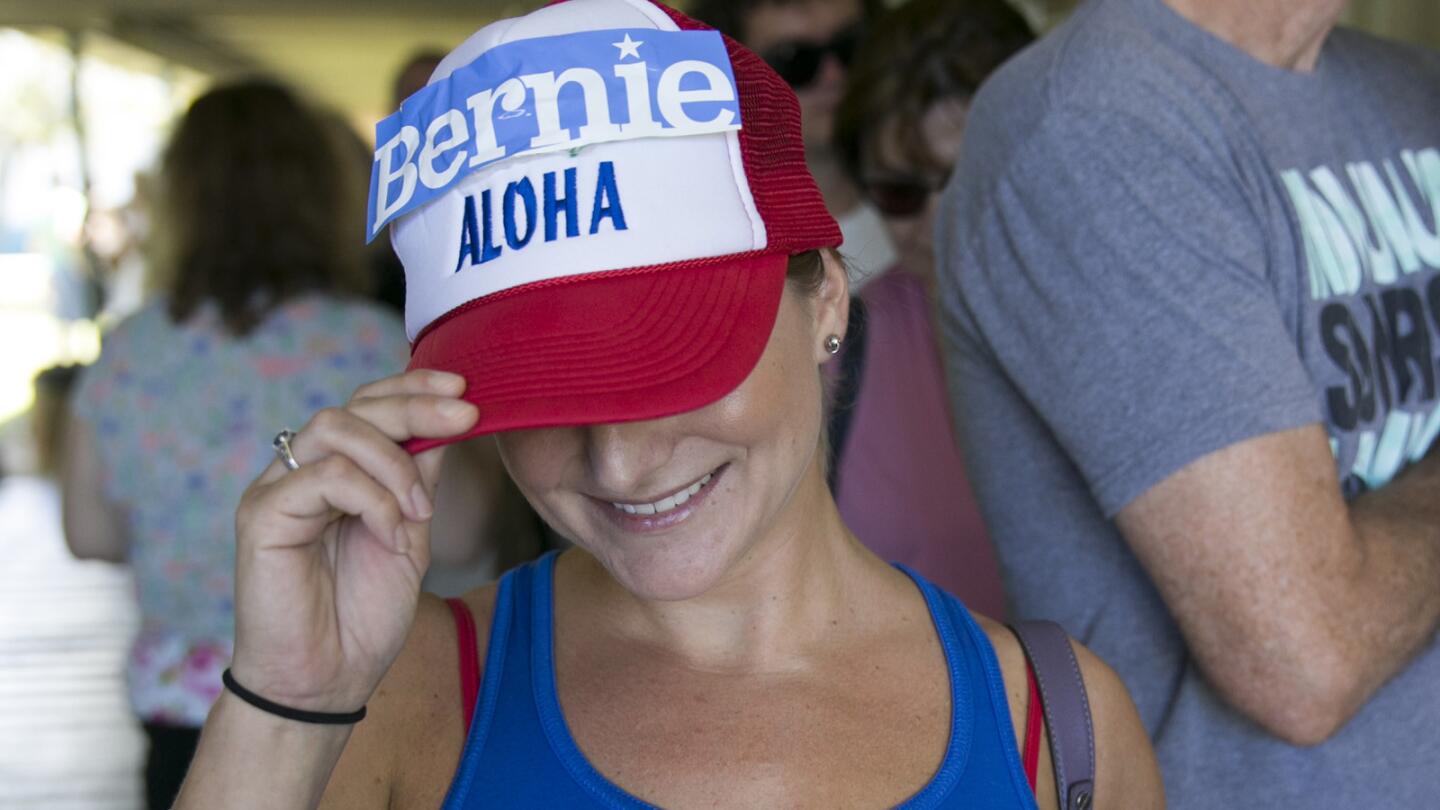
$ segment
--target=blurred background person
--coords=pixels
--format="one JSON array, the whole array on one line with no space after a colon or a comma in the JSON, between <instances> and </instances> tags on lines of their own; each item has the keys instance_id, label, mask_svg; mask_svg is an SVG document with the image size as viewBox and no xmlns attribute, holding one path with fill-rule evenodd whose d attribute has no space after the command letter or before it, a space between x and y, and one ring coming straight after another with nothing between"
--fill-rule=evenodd
<instances>
[{"instance_id":1,"label":"blurred background person","mask_svg":"<svg viewBox=\"0 0 1440 810\"><path fill-rule=\"evenodd\" d=\"M997 563L955 438L935 330L935 261L931 234L938 195L958 156L969 99L991 71L1034 39L1026 20L1003 0L914 0L877 19L851 67L848 88L836 111L834 151L863 195L879 210L899 258L860 290L858 310L864 329L853 332L842 351L831 419L837 501L848 526L881 556L911 565L983 613L1006 616Z\"/></svg>"},{"instance_id":2,"label":"blurred background person","mask_svg":"<svg viewBox=\"0 0 1440 810\"><path fill-rule=\"evenodd\" d=\"M866 30L866 20L880 9L875 0L700 0L692 4L692 15L746 45L762 57L794 89L800 104L807 164L831 212L840 224L844 240L842 249L850 268L853 284L861 285L873 275L886 269L895 261L894 250L876 211L862 198L856 185L839 160L833 146L834 114L846 83L849 66Z\"/></svg>"},{"instance_id":3,"label":"blurred background person","mask_svg":"<svg viewBox=\"0 0 1440 810\"><path fill-rule=\"evenodd\" d=\"M1035 40L1027 20L1005 0L912 0L877 19L855 60L846 91L836 110L835 153L866 201L877 210L897 253L897 262L884 269L886 278L902 277L919 284L933 304L936 278L933 235L939 192L949 178L961 146L969 104L981 83L1002 63Z\"/></svg>"},{"instance_id":4,"label":"blurred background person","mask_svg":"<svg viewBox=\"0 0 1440 810\"><path fill-rule=\"evenodd\" d=\"M1346 0L1090 0L1071 18L995 73L975 97L955 175L943 195L936 234L942 334L958 423L1018 617L1044 616L1065 621L1126 680L1155 743L1171 802L1176 808L1307 807L1412 808L1436 804L1440 665L1440 391L1434 371L1440 363L1440 259L1432 210L1440 180L1440 54L1343 26Z\"/></svg>"},{"instance_id":5,"label":"blurred background person","mask_svg":"<svg viewBox=\"0 0 1440 810\"><path fill-rule=\"evenodd\" d=\"M423 48L411 55L402 65L396 73L391 91L391 109L398 110L404 100L425 87L431 76L444 58L446 52L442 49L434 48Z\"/></svg>"},{"instance_id":6,"label":"blurred background person","mask_svg":"<svg viewBox=\"0 0 1440 810\"><path fill-rule=\"evenodd\" d=\"M149 806L169 807L232 651L233 513L247 480L270 460L273 424L299 424L316 408L343 402L361 382L403 368L409 355L400 319L361 298L368 280L353 227L362 199L321 118L279 83L250 79L209 91L191 106L162 156L156 232L160 295L105 335L100 359L82 374L74 397L64 467L64 526L68 544L77 557L129 562L134 571L143 625L127 665L130 701L151 742L145 773Z\"/></svg>"},{"instance_id":7,"label":"blurred background person","mask_svg":"<svg viewBox=\"0 0 1440 810\"><path fill-rule=\"evenodd\" d=\"M403 315L405 300L405 280L403 267L392 249L388 238L380 237L369 244L369 260L373 277L373 297ZM445 53L442 49L425 48L414 53L400 66L393 79L389 95L391 104L387 109L398 110L405 99L424 87ZM362 140L346 124L345 131L363 152L361 177L367 182L373 161L372 145Z\"/></svg>"}]
</instances>

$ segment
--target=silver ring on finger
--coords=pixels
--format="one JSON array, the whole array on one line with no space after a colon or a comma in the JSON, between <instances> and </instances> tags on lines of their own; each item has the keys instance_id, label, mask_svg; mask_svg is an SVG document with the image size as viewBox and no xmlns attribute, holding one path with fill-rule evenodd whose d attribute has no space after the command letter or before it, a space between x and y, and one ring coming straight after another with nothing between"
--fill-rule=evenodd
<instances>
[{"instance_id":1,"label":"silver ring on finger","mask_svg":"<svg viewBox=\"0 0 1440 810\"><path fill-rule=\"evenodd\" d=\"M291 447L292 440L296 437L296 433L288 429L283 429L275 436L272 445L277 455L288 470L294 471L299 469L300 465L293 454Z\"/></svg>"}]
</instances>

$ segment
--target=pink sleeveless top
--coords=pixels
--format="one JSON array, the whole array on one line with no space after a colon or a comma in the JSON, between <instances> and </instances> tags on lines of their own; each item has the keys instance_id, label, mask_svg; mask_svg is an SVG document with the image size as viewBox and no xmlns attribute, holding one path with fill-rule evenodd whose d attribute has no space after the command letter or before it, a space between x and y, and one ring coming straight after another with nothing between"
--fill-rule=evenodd
<instances>
[{"instance_id":1,"label":"pink sleeveless top","mask_svg":"<svg viewBox=\"0 0 1440 810\"><path fill-rule=\"evenodd\" d=\"M867 314L864 358L860 384L836 480L836 501L848 527L881 558L911 567L977 611L1002 620L1006 609L996 559L956 442L929 301L919 279L896 267L869 282L860 292Z\"/></svg>"}]
</instances>

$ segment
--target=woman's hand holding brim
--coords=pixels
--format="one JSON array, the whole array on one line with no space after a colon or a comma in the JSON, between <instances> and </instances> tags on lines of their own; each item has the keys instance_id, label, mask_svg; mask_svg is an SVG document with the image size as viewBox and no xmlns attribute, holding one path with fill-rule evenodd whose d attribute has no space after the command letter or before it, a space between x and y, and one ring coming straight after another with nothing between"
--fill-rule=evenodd
<instances>
[{"instance_id":1,"label":"woman's hand holding brim","mask_svg":"<svg viewBox=\"0 0 1440 810\"><path fill-rule=\"evenodd\" d=\"M443 438L465 433L479 418L475 406L458 398L466 386L461 376L419 369L361 387L344 407L322 410L290 440L299 469L289 470L278 459L246 490L237 513L236 642L232 670L237 681L265 698L291 707L323 712L349 712L363 706L400 650L414 617L422 577L429 563L429 520L444 448L436 448L412 457L399 444L412 438Z\"/></svg>"}]
</instances>

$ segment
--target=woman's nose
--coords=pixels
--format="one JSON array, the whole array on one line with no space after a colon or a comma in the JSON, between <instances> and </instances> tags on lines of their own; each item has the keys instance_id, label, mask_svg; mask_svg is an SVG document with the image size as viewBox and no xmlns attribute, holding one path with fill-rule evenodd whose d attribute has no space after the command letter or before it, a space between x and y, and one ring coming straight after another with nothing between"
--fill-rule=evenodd
<instances>
[{"instance_id":1,"label":"woman's nose","mask_svg":"<svg viewBox=\"0 0 1440 810\"><path fill-rule=\"evenodd\" d=\"M585 429L586 452L591 474L597 486L616 496L637 494L639 490L659 482L652 481L653 474L667 464L673 454L673 444L663 430L657 429L657 419L638 422L595 425Z\"/></svg>"}]
</instances>

